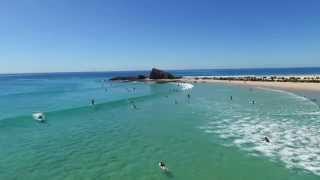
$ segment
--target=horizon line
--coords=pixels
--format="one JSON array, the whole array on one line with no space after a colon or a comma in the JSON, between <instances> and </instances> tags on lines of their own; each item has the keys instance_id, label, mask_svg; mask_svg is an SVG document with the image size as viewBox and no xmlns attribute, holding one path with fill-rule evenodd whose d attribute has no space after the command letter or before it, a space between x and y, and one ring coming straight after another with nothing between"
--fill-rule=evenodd
<instances>
[{"instance_id":1,"label":"horizon line","mask_svg":"<svg viewBox=\"0 0 320 180\"><path fill-rule=\"evenodd\" d=\"M155 68L160 69L168 71L174 71L193 70L221 70L226 69L231 70L250 69L280 69L284 68L285 69L304 68L320 68L320 66L284 66L282 67L242 67L238 68L234 67L222 67L202 68L193 68L195 69L190 68L180 69L162 68L152 67ZM37 74L50 74L77 73L99 73L118 72L132 72L145 71L149 71L153 68L151 68L147 70L146 69L134 70L99 70L77 71L61 71L41 72L21 72L5 73L1 73L0 71L0 75L10 75Z\"/></svg>"}]
</instances>

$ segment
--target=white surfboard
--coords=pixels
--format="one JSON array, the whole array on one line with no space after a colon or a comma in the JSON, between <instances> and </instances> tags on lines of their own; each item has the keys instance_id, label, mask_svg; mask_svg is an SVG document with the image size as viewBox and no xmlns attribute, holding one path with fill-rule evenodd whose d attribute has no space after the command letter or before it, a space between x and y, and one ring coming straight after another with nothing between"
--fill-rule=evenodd
<instances>
[{"instance_id":1,"label":"white surfboard","mask_svg":"<svg viewBox=\"0 0 320 180\"><path fill-rule=\"evenodd\" d=\"M44 122L45 121L45 117L44 113L40 112L35 112L37 113L33 113L32 115L35 120L39 122Z\"/></svg>"}]
</instances>

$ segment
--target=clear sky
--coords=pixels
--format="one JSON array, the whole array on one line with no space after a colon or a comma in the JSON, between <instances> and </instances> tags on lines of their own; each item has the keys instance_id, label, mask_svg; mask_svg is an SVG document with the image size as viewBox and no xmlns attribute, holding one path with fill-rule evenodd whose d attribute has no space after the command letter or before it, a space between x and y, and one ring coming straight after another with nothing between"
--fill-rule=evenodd
<instances>
[{"instance_id":1,"label":"clear sky","mask_svg":"<svg viewBox=\"0 0 320 180\"><path fill-rule=\"evenodd\" d=\"M272 67L279 67L320 66L320 0L314 0L171 0L27 0L0 0L0 73L25 72L89 71L120 70L135 70L148 69L154 66L167 69L213 68Z\"/></svg>"}]
</instances>

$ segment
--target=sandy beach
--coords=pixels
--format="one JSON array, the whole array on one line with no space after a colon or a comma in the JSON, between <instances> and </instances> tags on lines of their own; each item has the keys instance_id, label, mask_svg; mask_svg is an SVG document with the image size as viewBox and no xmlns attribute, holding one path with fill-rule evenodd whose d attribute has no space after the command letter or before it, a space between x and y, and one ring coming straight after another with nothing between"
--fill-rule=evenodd
<instances>
[{"instance_id":1,"label":"sandy beach","mask_svg":"<svg viewBox=\"0 0 320 180\"><path fill-rule=\"evenodd\" d=\"M269 88L282 90L295 91L305 91L320 92L320 83L315 83L289 82L277 82L257 81L250 81L230 80L232 81L226 80L220 80L202 79L188 78L184 78L180 81L191 83L220 83L233 85L237 85L254 87Z\"/></svg>"},{"instance_id":2,"label":"sandy beach","mask_svg":"<svg viewBox=\"0 0 320 180\"><path fill-rule=\"evenodd\" d=\"M231 85L247 87L254 88L261 88L278 90L282 90L286 91L291 92L309 99L314 102L320 107L320 83L304 82L279 82L257 81L252 81L230 80L224 80L206 79L202 79L187 77L188 78L184 78L180 79L181 82L192 83L218 83L226 85Z\"/></svg>"}]
</instances>

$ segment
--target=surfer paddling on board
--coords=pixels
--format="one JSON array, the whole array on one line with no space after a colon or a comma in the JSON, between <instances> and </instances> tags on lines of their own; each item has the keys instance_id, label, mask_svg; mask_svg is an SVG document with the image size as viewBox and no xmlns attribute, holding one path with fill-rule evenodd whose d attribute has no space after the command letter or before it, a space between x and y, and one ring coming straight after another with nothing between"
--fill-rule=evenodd
<instances>
[{"instance_id":1,"label":"surfer paddling on board","mask_svg":"<svg viewBox=\"0 0 320 180\"><path fill-rule=\"evenodd\" d=\"M270 143L270 139L269 138L265 136L263 139L265 142Z\"/></svg>"},{"instance_id":2,"label":"surfer paddling on board","mask_svg":"<svg viewBox=\"0 0 320 180\"><path fill-rule=\"evenodd\" d=\"M159 164L160 169L164 171L168 171L170 169L168 169L163 161L160 161Z\"/></svg>"}]
</instances>

